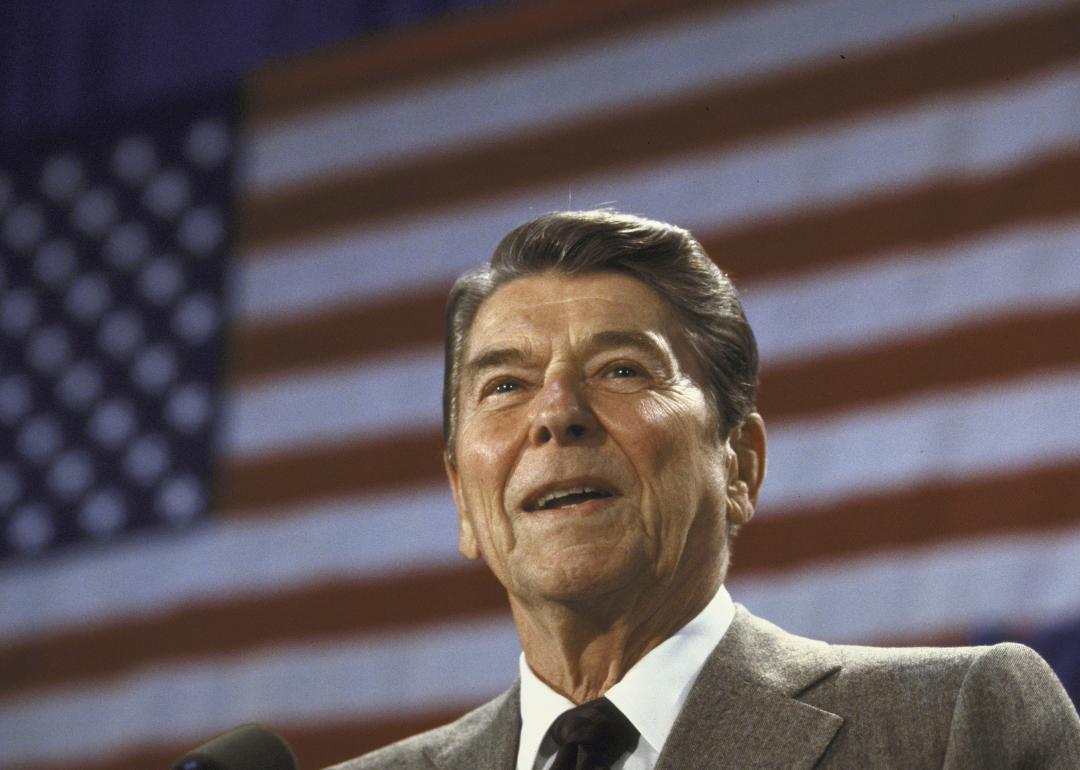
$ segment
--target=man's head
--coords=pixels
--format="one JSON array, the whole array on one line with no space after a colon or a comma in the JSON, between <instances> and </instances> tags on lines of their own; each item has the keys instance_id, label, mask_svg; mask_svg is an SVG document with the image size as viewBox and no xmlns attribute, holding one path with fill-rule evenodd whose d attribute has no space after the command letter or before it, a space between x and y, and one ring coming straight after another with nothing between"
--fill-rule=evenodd
<instances>
[{"instance_id":1,"label":"man's head","mask_svg":"<svg viewBox=\"0 0 1080 770\"><path fill-rule=\"evenodd\" d=\"M499 244L488 270L463 277L452 291L447 313L447 362L444 400L448 471L459 510L462 551L473 558L481 554L518 601L589 599L622 591L651 591L655 601L698 601L695 592L714 590L724 574L729 533L750 517L763 471L764 441L759 418L752 413L756 363L754 340L730 283L685 231L660 223L602 212L551 214L515 229Z\"/></svg>"},{"instance_id":2,"label":"man's head","mask_svg":"<svg viewBox=\"0 0 1080 770\"><path fill-rule=\"evenodd\" d=\"M616 272L630 275L653 289L673 309L694 356L704 388L717 415L721 436L739 425L753 410L757 376L758 356L755 340L730 279L712 262L690 232L666 223L602 211L549 213L515 228L499 242L487 268L461 276L450 292L446 311L443 410L444 441L449 462L454 463L461 359L470 328L479 306L498 288L515 279L550 271L573 275L600 272Z\"/></svg>"}]
</instances>

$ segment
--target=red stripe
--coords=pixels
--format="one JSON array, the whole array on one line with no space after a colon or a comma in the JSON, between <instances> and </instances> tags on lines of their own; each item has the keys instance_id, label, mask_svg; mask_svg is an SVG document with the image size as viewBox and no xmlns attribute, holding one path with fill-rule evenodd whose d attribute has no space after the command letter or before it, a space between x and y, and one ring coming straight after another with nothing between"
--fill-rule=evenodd
<instances>
[{"instance_id":1,"label":"red stripe","mask_svg":"<svg viewBox=\"0 0 1080 770\"><path fill-rule=\"evenodd\" d=\"M216 509L228 515L243 514L249 509L262 510L344 495L370 494L423 484L444 478L441 431L388 437L374 440L329 445L277 455L273 458L225 462L220 475L220 494Z\"/></svg>"},{"instance_id":2,"label":"red stripe","mask_svg":"<svg viewBox=\"0 0 1080 770\"><path fill-rule=\"evenodd\" d=\"M282 373L322 366L346 364L367 357L398 352L413 347L441 345L444 325L443 316L449 285L438 285L354 306L324 310L302 318L292 318L284 322L241 325L227 376L233 380L242 382Z\"/></svg>"},{"instance_id":3,"label":"red stripe","mask_svg":"<svg viewBox=\"0 0 1080 770\"><path fill-rule=\"evenodd\" d=\"M880 551L920 548L927 545L984 536L1018 534L1076 527L1080 522L1080 464L1075 463L971 481L930 482L889 494L862 498L796 512L778 512L752 520L740 533L733 548L732 575L775 572Z\"/></svg>"},{"instance_id":4,"label":"red stripe","mask_svg":"<svg viewBox=\"0 0 1080 770\"><path fill-rule=\"evenodd\" d=\"M464 563L461 567L371 579L342 580L259 594L202 601L168 609L168 613L148 618L123 619L106 625L72 629L34 637L0 647L0 697L31 689L83 681L107 679L154 662L236 654L268 644L294 643L377 632L399 632L434 623L509 613L505 591L483 564Z\"/></svg>"},{"instance_id":5,"label":"red stripe","mask_svg":"<svg viewBox=\"0 0 1080 770\"><path fill-rule=\"evenodd\" d=\"M713 259L737 280L765 280L838 265L861 262L867 255L902 248L932 247L1013 227L1051 222L1074 217L1080 210L1080 156L1071 152L1045 157L1001 176L949 179L911 194L884 193L865 197L857 206L824 207L767 219L739 230L697 234Z\"/></svg>"},{"instance_id":6,"label":"red stripe","mask_svg":"<svg viewBox=\"0 0 1080 770\"><path fill-rule=\"evenodd\" d=\"M502 66L526 56L549 53L580 41L634 32L679 18L702 8L732 8L763 3L757 0L550 0L544 2L478 9L412 25L401 30L390 30L368 35L328 49L312 52L262 67L249 78L246 91L249 122L260 123L278 121L306 111L317 110L404 85L490 65Z\"/></svg>"},{"instance_id":7,"label":"red stripe","mask_svg":"<svg viewBox=\"0 0 1080 770\"><path fill-rule=\"evenodd\" d=\"M769 369L762 374L757 405L766 420L805 418L822 413L912 396L920 392L1011 378L1043 370L1069 366L1080 362L1080 306L1043 314L1006 317L899 341L887 347L819 357L804 363Z\"/></svg>"}]
</instances>

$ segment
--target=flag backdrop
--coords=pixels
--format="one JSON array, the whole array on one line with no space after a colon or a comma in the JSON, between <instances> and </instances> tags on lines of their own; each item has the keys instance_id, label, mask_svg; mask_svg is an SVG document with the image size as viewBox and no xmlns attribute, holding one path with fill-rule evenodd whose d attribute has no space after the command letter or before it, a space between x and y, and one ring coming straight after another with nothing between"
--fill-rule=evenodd
<instances>
[{"instance_id":1,"label":"flag backdrop","mask_svg":"<svg viewBox=\"0 0 1080 770\"><path fill-rule=\"evenodd\" d=\"M171 537L151 537L0 566L0 767L85 770L163 767L186 747L242 722L260 720L286 735L309 770L447 720L505 688L514 676L519 649L503 592L483 568L457 555L455 514L440 462L441 314L446 288L457 274L482 262L509 228L546 210L608 206L688 226L739 286L763 356L759 405L769 437L768 473L757 516L737 538L729 588L735 600L793 632L841 642L959 642L998 627L1037 629L1072 622L1080 610L1080 3L1049 0L950 0L946 2L699 0L554 0L434 22L265 67L248 80L225 400L211 522Z\"/></svg>"}]
</instances>

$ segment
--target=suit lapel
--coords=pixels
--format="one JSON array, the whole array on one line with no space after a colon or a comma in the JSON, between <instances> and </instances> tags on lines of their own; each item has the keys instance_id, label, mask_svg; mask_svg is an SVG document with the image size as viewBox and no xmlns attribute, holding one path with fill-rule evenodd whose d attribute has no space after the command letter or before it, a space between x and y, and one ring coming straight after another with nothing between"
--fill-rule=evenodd
<instances>
[{"instance_id":1,"label":"suit lapel","mask_svg":"<svg viewBox=\"0 0 1080 770\"><path fill-rule=\"evenodd\" d=\"M799 696L841 668L829 645L792 636L736 606L738 610L730 628L703 667L661 753L656 770L762 770L769 768L808 770L816 764L843 723L842 717L798 701ZM439 770L514 770L520 731L520 683L516 682L506 693L455 724L454 736L426 752L433 766Z\"/></svg>"},{"instance_id":2,"label":"suit lapel","mask_svg":"<svg viewBox=\"0 0 1080 770\"><path fill-rule=\"evenodd\" d=\"M521 722L520 713L520 683L518 680L507 692L457 723L453 738L426 752L431 763L440 770L475 770L480 767L489 770L512 770L516 765Z\"/></svg>"},{"instance_id":3,"label":"suit lapel","mask_svg":"<svg viewBox=\"0 0 1080 770\"><path fill-rule=\"evenodd\" d=\"M784 768L794 770L813 768L843 723L843 718L794 699L841 668L829 645L792 636L752 616L738 605L736 618L699 675L663 749L656 770L699 770Z\"/></svg>"}]
</instances>

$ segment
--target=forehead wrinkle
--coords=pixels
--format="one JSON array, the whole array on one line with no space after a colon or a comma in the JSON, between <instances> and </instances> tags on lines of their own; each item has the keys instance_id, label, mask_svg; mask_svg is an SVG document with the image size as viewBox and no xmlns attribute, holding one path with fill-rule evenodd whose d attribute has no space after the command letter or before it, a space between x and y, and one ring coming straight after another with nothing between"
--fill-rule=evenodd
<instances>
[{"instance_id":1,"label":"forehead wrinkle","mask_svg":"<svg viewBox=\"0 0 1080 770\"><path fill-rule=\"evenodd\" d=\"M526 352L519 348L498 348L485 351L469 361L464 368L463 375L466 379L475 377L479 373L485 370L501 366L523 363L527 358Z\"/></svg>"}]
</instances>

